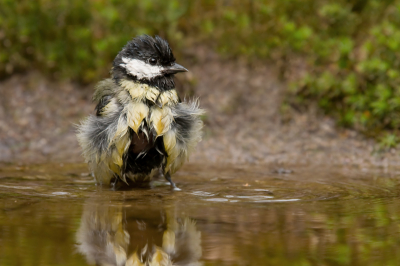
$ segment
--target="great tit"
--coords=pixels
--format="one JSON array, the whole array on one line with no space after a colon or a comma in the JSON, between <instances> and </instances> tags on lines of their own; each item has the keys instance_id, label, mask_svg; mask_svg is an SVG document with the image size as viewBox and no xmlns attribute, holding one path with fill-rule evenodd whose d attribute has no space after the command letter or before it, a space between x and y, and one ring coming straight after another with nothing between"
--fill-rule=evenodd
<instances>
[{"instance_id":1,"label":"great tit","mask_svg":"<svg viewBox=\"0 0 400 266\"><path fill-rule=\"evenodd\" d=\"M174 74L189 71L177 63L168 42L158 36L141 35L128 42L114 59L110 78L97 83L93 98L97 105L95 109L96 114L88 116L78 127L77 138L83 150L83 155L98 183L115 185L121 181L128 185L138 183L149 182L153 176L161 170L174 189L175 185L171 179L171 175L179 169L201 139L203 123L200 116L205 112L200 108L197 100L186 102L181 100L175 88Z\"/></svg>"}]
</instances>

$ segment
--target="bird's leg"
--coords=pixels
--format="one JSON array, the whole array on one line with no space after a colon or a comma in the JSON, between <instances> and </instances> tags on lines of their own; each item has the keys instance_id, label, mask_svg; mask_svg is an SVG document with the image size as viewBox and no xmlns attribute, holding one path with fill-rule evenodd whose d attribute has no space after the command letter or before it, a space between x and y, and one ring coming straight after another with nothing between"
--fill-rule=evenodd
<instances>
[{"instance_id":1,"label":"bird's leg","mask_svg":"<svg viewBox=\"0 0 400 266\"><path fill-rule=\"evenodd\" d=\"M116 190L117 185L118 181L118 177L114 176L112 180L111 178L110 184L113 190Z\"/></svg>"},{"instance_id":2,"label":"bird's leg","mask_svg":"<svg viewBox=\"0 0 400 266\"><path fill-rule=\"evenodd\" d=\"M169 172L167 172L164 176L167 181L170 182L170 183L173 189L174 188L175 190L176 186L175 183L172 181L171 176Z\"/></svg>"}]
</instances>

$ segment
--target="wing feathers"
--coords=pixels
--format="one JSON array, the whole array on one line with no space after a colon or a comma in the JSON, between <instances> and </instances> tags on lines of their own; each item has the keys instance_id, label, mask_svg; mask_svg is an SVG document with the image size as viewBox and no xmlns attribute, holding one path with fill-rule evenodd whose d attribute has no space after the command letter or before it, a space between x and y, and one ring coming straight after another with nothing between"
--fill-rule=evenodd
<instances>
[{"instance_id":1,"label":"wing feathers","mask_svg":"<svg viewBox=\"0 0 400 266\"><path fill-rule=\"evenodd\" d=\"M171 125L171 129L163 135L165 149L168 155L166 164L164 168L164 172L167 173L168 171L172 174L177 171L188 158L190 154L194 149L197 143L201 141L203 123L200 117L204 114L204 110L200 109L197 101L186 103L178 103L172 110L174 122Z\"/></svg>"}]
</instances>

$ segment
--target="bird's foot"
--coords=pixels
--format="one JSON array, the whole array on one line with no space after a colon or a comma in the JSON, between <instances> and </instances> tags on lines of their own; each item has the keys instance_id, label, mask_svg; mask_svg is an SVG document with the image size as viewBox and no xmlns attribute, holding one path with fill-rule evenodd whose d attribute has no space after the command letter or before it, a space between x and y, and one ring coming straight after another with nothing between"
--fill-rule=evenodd
<instances>
[{"instance_id":1,"label":"bird's foot","mask_svg":"<svg viewBox=\"0 0 400 266\"><path fill-rule=\"evenodd\" d=\"M165 178L170 184L172 189L178 191L180 190L175 184L172 180L170 173L169 172L165 174Z\"/></svg>"}]
</instances>

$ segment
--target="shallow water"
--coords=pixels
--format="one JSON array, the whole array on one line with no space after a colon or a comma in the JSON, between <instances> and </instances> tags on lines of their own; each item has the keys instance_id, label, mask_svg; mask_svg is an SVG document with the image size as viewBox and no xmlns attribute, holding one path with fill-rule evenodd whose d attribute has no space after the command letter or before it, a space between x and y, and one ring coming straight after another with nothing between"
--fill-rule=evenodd
<instances>
[{"instance_id":1,"label":"shallow water","mask_svg":"<svg viewBox=\"0 0 400 266\"><path fill-rule=\"evenodd\" d=\"M218 167L190 165L179 172L173 177L181 191L174 191L162 180L154 182L151 188L126 191L114 191L94 185L85 165L70 165L55 164L23 166L0 165L0 265L139 265L143 262L156 265L221 265L400 265L400 186L399 172L393 170L384 172L379 169L362 169L314 167L292 167L293 172L269 167L241 166Z\"/></svg>"}]
</instances>

